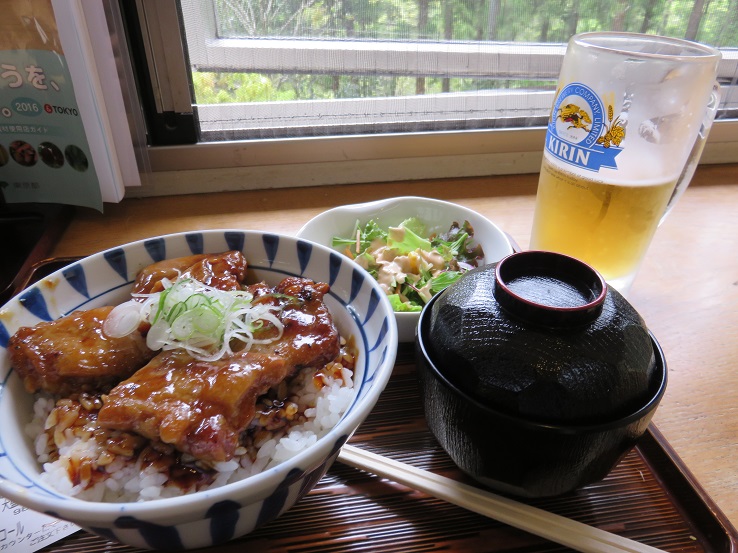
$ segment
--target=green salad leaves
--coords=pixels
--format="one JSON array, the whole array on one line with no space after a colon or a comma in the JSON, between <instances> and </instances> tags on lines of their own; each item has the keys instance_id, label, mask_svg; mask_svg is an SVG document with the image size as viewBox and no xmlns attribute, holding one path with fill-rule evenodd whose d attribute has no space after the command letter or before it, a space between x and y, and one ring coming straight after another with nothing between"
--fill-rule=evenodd
<instances>
[{"instance_id":1,"label":"green salad leaves","mask_svg":"<svg viewBox=\"0 0 738 553\"><path fill-rule=\"evenodd\" d=\"M473 241L473 228L467 220L461 226L455 221L444 234L429 234L424 223L417 218L409 218L396 227L383 228L373 219L362 225L358 220L351 236L333 237L332 246L353 259L372 274L387 294L395 312L419 312L431 297L456 281L466 271L478 266L484 255L482 247Z\"/></svg>"}]
</instances>

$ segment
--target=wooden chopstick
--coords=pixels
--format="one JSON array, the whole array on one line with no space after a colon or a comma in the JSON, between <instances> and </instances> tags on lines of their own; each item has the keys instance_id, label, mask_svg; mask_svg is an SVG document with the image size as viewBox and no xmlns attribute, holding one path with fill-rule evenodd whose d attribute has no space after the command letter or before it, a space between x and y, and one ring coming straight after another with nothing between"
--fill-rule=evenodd
<instances>
[{"instance_id":1,"label":"wooden chopstick","mask_svg":"<svg viewBox=\"0 0 738 553\"><path fill-rule=\"evenodd\" d=\"M344 445L337 459L345 464L383 477L472 511L581 552L599 552L665 553L661 550L608 532L490 492L467 484L462 483L350 445Z\"/></svg>"}]
</instances>

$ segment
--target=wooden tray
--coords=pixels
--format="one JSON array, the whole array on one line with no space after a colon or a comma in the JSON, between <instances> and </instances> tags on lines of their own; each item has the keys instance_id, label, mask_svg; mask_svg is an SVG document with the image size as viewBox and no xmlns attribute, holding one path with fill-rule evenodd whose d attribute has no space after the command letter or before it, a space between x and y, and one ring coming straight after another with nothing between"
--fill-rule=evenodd
<instances>
[{"instance_id":1,"label":"wooden tray","mask_svg":"<svg viewBox=\"0 0 738 553\"><path fill-rule=\"evenodd\" d=\"M283 516L251 534L219 547L200 550L227 553L247 551L272 552L429 552L433 551L536 552L568 551L557 545L373 475L336 463L311 493ZM643 440L603 481L563 497L529 502L539 507L668 551L735 553L738 549L738 533L701 488L656 428L651 426ZM373 411L351 440L353 444L426 469L469 482L440 448L425 425L411 352L403 346L390 382ZM81 531L42 550L46 552L132 552L141 550L111 542Z\"/></svg>"},{"instance_id":2,"label":"wooden tray","mask_svg":"<svg viewBox=\"0 0 738 553\"><path fill-rule=\"evenodd\" d=\"M415 553L439 551L488 552L560 552L568 549L379 477L336 463L312 491L283 516L251 534L218 547L199 550L228 553L248 551L310 553L353 552L399 552ZM670 552L738 552L738 532L709 497L653 424L637 447L602 481L563 497L528 502L536 506ZM425 424L411 347L403 345L400 349L392 378L371 414L351 439L351 444L469 483L473 483L453 463L437 443ZM81 531L41 550L48 553L142 552ZM76 259L54 259L38 263L25 281L25 286Z\"/></svg>"}]
</instances>

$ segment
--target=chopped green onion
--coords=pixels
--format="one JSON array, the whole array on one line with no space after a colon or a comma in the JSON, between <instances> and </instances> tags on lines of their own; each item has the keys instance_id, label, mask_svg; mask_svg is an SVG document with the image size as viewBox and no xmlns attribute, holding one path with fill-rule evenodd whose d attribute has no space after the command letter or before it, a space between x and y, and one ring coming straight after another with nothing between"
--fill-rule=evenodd
<instances>
[{"instance_id":1,"label":"chopped green onion","mask_svg":"<svg viewBox=\"0 0 738 553\"><path fill-rule=\"evenodd\" d=\"M280 338L284 327L276 313L282 307L260 302L253 303L253 295L243 290L223 291L189 278L174 280L162 279L164 290L151 294L136 294L133 299L114 308L104 323L104 332L112 337L121 337L132 333L144 321L151 325L147 335L147 346L153 350L183 349L199 360L212 361L233 353L232 344L241 342L246 350L256 343L268 343ZM265 329L275 328L277 334L269 338L256 338L256 334L263 335ZM294 301L293 296L284 296Z\"/></svg>"}]
</instances>

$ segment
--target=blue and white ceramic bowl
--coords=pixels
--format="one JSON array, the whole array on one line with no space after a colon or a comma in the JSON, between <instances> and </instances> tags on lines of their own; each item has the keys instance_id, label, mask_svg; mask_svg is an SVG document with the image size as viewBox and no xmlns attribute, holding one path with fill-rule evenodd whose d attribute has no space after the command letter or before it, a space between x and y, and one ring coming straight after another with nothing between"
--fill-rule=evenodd
<instances>
[{"instance_id":1,"label":"blue and white ceramic bowl","mask_svg":"<svg viewBox=\"0 0 738 553\"><path fill-rule=\"evenodd\" d=\"M341 206L323 212L306 223L297 233L298 237L316 242L330 247L334 236L350 236L357 220L362 224L374 219L383 228L398 225L407 218L416 217L425 223L429 233L442 233L447 231L453 222L463 223L467 219L474 229L474 241L482 246L484 253L482 264L493 263L512 253L515 249L515 245L511 238L493 222L481 214L459 204L432 198L412 196L402 196L364 203ZM420 315L419 312L394 313L397 319L399 342L413 342Z\"/></svg>"},{"instance_id":2,"label":"blue and white ceramic bowl","mask_svg":"<svg viewBox=\"0 0 738 553\"><path fill-rule=\"evenodd\" d=\"M372 409L392 372L397 349L397 328L391 306L369 274L343 256L323 246L289 236L242 230L216 230L168 235L131 243L95 254L54 273L19 294L0 309L0 495L33 510L71 521L91 532L136 547L171 550L204 547L224 542L248 533L286 511L318 482L337 456L339 450ZM243 251L249 264L249 278L275 284L285 276L301 276L328 283L332 289L325 299L342 336L354 336L358 352L355 380L356 398L338 424L315 444L292 459L252 477L222 487L185 496L138 503L95 503L63 496L43 483L31 440L24 433L24 426L31 420L33 400L8 362L7 342L17 328L60 317L73 311L125 301L138 271L155 261L197 253L215 253L233 249Z\"/></svg>"}]
</instances>

